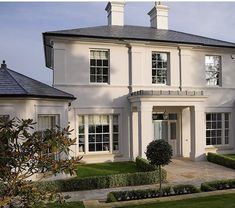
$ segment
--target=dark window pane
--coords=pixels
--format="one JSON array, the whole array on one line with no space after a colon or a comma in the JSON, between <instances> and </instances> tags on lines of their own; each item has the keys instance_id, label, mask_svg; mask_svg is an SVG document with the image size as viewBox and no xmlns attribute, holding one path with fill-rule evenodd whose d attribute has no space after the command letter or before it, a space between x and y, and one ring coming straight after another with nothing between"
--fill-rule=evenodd
<instances>
[{"instance_id":1,"label":"dark window pane","mask_svg":"<svg viewBox=\"0 0 235 208\"><path fill-rule=\"evenodd\" d=\"M84 125L80 125L79 128L79 134L83 134L84 132Z\"/></svg>"},{"instance_id":2,"label":"dark window pane","mask_svg":"<svg viewBox=\"0 0 235 208\"><path fill-rule=\"evenodd\" d=\"M102 68L97 68L97 75L101 75L102 73Z\"/></svg>"},{"instance_id":3,"label":"dark window pane","mask_svg":"<svg viewBox=\"0 0 235 208\"><path fill-rule=\"evenodd\" d=\"M89 133L95 133L95 125L89 125Z\"/></svg>"},{"instance_id":4,"label":"dark window pane","mask_svg":"<svg viewBox=\"0 0 235 208\"><path fill-rule=\"evenodd\" d=\"M96 151L102 151L102 143L97 143L96 146Z\"/></svg>"},{"instance_id":5,"label":"dark window pane","mask_svg":"<svg viewBox=\"0 0 235 208\"><path fill-rule=\"evenodd\" d=\"M97 66L102 66L102 60L97 60Z\"/></svg>"},{"instance_id":6,"label":"dark window pane","mask_svg":"<svg viewBox=\"0 0 235 208\"><path fill-rule=\"evenodd\" d=\"M217 115L217 120L221 120L222 119L222 115L223 114L219 113Z\"/></svg>"},{"instance_id":7,"label":"dark window pane","mask_svg":"<svg viewBox=\"0 0 235 208\"><path fill-rule=\"evenodd\" d=\"M218 137L217 140L217 145L221 145L222 144L222 140L221 137Z\"/></svg>"},{"instance_id":8,"label":"dark window pane","mask_svg":"<svg viewBox=\"0 0 235 208\"><path fill-rule=\"evenodd\" d=\"M152 76L156 76L156 70L152 70Z\"/></svg>"},{"instance_id":9,"label":"dark window pane","mask_svg":"<svg viewBox=\"0 0 235 208\"><path fill-rule=\"evenodd\" d=\"M103 82L102 75L98 75L100 76L97 76L97 81L98 83L102 83Z\"/></svg>"},{"instance_id":10,"label":"dark window pane","mask_svg":"<svg viewBox=\"0 0 235 208\"><path fill-rule=\"evenodd\" d=\"M212 122L212 129L216 129L216 122Z\"/></svg>"},{"instance_id":11,"label":"dark window pane","mask_svg":"<svg viewBox=\"0 0 235 208\"><path fill-rule=\"evenodd\" d=\"M97 125L96 128L96 133L102 133L102 125Z\"/></svg>"},{"instance_id":12,"label":"dark window pane","mask_svg":"<svg viewBox=\"0 0 235 208\"><path fill-rule=\"evenodd\" d=\"M210 138L206 138L206 145L210 145Z\"/></svg>"},{"instance_id":13,"label":"dark window pane","mask_svg":"<svg viewBox=\"0 0 235 208\"><path fill-rule=\"evenodd\" d=\"M108 75L108 68L103 68L103 75Z\"/></svg>"},{"instance_id":14,"label":"dark window pane","mask_svg":"<svg viewBox=\"0 0 235 208\"><path fill-rule=\"evenodd\" d=\"M229 122L227 121L225 121L225 128L229 128Z\"/></svg>"},{"instance_id":15,"label":"dark window pane","mask_svg":"<svg viewBox=\"0 0 235 208\"><path fill-rule=\"evenodd\" d=\"M108 66L108 60L103 60L103 66Z\"/></svg>"},{"instance_id":16,"label":"dark window pane","mask_svg":"<svg viewBox=\"0 0 235 208\"><path fill-rule=\"evenodd\" d=\"M113 132L118 132L118 125L113 125Z\"/></svg>"},{"instance_id":17,"label":"dark window pane","mask_svg":"<svg viewBox=\"0 0 235 208\"><path fill-rule=\"evenodd\" d=\"M154 60L152 63L152 68L156 68L156 62Z\"/></svg>"},{"instance_id":18,"label":"dark window pane","mask_svg":"<svg viewBox=\"0 0 235 208\"><path fill-rule=\"evenodd\" d=\"M229 144L229 138L227 137L225 137L225 144Z\"/></svg>"},{"instance_id":19,"label":"dark window pane","mask_svg":"<svg viewBox=\"0 0 235 208\"><path fill-rule=\"evenodd\" d=\"M102 134L96 134L96 142L102 142Z\"/></svg>"},{"instance_id":20,"label":"dark window pane","mask_svg":"<svg viewBox=\"0 0 235 208\"><path fill-rule=\"evenodd\" d=\"M89 137L89 142L95 142L95 135L90 134Z\"/></svg>"},{"instance_id":21,"label":"dark window pane","mask_svg":"<svg viewBox=\"0 0 235 208\"><path fill-rule=\"evenodd\" d=\"M212 145L216 145L216 138L212 138Z\"/></svg>"},{"instance_id":22,"label":"dark window pane","mask_svg":"<svg viewBox=\"0 0 235 208\"><path fill-rule=\"evenodd\" d=\"M118 143L113 143L113 150L116 151L119 149Z\"/></svg>"},{"instance_id":23,"label":"dark window pane","mask_svg":"<svg viewBox=\"0 0 235 208\"><path fill-rule=\"evenodd\" d=\"M108 83L108 76L103 76L103 83Z\"/></svg>"},{"instance_id":24,"label":"dark window pane","mask_svg":"<svg viewBox=\"0 0 235 208\"><path fill-rule=\"evenodd\" d=\"M95 59L90 59L90 66L95 66L96 64L96 63Z\"/></svg>"},{"instance_id":25,"label":"dark window pane","mask_svg":"<svg viewBox=\"0 0 235 208\"><path fill-rule=\"evenodd\" d=\"M207 121L211 120L211 114L206 114L206 119Z\"/></svg>"},{"instance_id":26,"label":"dark window pane","mask_svg":"<svg viewBox=\"0 0 235 208\"><path fill-rule=\"evenodd\" d=\"M95 144L89 144L89 151L95 151Z\"/></svg>"},{"instance_id":27,"label":"dark window pane","mask_svg":"<svg viewBox=\"0 0 235 208\"><path fill-rule=\"evenodd\" d=\"M96 76L94 75L90 75L90 82L96 82Z\"/></svg>"},{"instance_id":28,"label":"dark window pane","mask_svg":"<svg viewBox=\"0 0 235 208\"><path fill-rule=\"evenodd\" d=\"M103 146L103 151L109 151L109 144L108 143L104 143Z\"/></svg>"},{"instance_id":29,"label":"dark window pane","mask_svg":"<svg viewBox=\"0 0 235 208\"><path fill-rule=\"evenodd\" d=\"M103 132L109 132L109 125L103 125Z\"/></svg>"},{"instance_id":30,"label":"dark window pane","mask_svg":"<svg viewBox=\"0 0 235 208\"><path fill-rule=\"evenodd\" d=\"M109 142L109 134L104 134L103 137L103 142Z\"/></svg>"},{"instance_id":31,"label":"dark window pane","mask_svg":"<svg viewBox=\"0 0 235 208\"><path fill-rule=\"evenodd\" d=\"M177 120L177 114L169 114L169 120Z\"/></svg>"},{"instance_id":32,"label":"dark window pane","mask_svg":"<svg viewBox=\"0 0 235 208\"><path fill-rule=\"evenodd\" d=\"M222 122L220 121L217 122L217 127L218 129L222 128Z\"/></svg>"},{"instance_id":33,"label":"dark window pane","mask_svg":"<svg viewBox=\"0 0 235 208\"><path fill-rule=\"evenodd\" d=\"M95 69L96 68L92 67L90 69L90 74L94 74L92 75L96 74Z\"/></svg>"},{"instance_id":34,"label":"dark window pane","mask_svg":"<svg viewBox=\"0 0 235 208\"><path fill-rule=\"evenodd\" d=\"M225 120L229 120L229 114L227 113L225 113Z\"/></svg>"},{"instance_id":35,"label":"dark window pane","mask_svg":"<svg viewBox=\"0 0 235 208\"><path fill-rule=\"evenodd\" d=\"M79 143L84 143L85 141L85 135L79 135Z\"/></svg>"},{"instance_id":36,"label":"dark window pane","mask_svg":"<svg viewBox=\"0 0 235 208\"><path fill-rule=\"evenodd\" d=\"M114 142L118 142L118 134L113 134L113 140Z\"/></svg>"},{"instance_id":37,"label":"dark window pane","mask_svg":"<svg viewBox=\"0 0 235 208\"><path fill-rule=\"evenodd\" d=\"M206 137L210 137L210 131L206 131Z\"/></svg>"}]
</instances>

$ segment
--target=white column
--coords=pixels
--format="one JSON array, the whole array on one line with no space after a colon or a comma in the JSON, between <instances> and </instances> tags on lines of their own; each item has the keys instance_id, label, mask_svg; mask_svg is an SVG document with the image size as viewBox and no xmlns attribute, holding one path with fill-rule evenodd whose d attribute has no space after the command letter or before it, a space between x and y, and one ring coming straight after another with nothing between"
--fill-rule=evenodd
<instances>
[{"instance_id":1,"label":"white column","mask_svg":"<svg viewBox=\"0 0 235 208\"><path fill-rule=\"evenodd\" d=\"M138 108L138 121L139 139L139 156L146 158L145 152L146 152L147 145L153 140L153 133L152 114L152 105L141 103L141 104Z\"/></svg>"},{"instance_id":2,"label":"white column","mask_svg":"<svg viewBox=\"0 0 235 208\"><path fill-rule=\"evenodd\" d=\"M132 160L136 160L135 159L139 154L139 146L138 131L139 131L138 128L138 112L136 111L132 111L131 114L132 114L131 117L131 156Z\"/></svg>"},{"instance_id":3,"label":"white column","mask_svg":"<svg viewBox=\"0 0 235 208\"><path fill-rule=\"evenodd\" d=\"M205 159L205 155L206 139L206 130L205 113L205 109L203 105L199 105L201 106L195 106L190 108L191 114L191 150L190 157L191 159L196 161Z\"/></svg>"}]
</instances>

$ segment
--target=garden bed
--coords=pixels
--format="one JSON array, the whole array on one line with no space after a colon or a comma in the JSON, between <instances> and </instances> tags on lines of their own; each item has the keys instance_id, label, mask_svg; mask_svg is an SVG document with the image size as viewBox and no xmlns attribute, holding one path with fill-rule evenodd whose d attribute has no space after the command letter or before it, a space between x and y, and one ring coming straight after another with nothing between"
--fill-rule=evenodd
<instances>
[{"instance_id":1,"label":"garden bed","mask_svg":"<svg viewBox=\"0 0 235 208\"><path fill-rule=\"evenodd\" d=\"M227 167L230 168L235 169L235 160L234 156L215 154L217 153L208 153L207 155L207 159L210 163L211 162Z\"/></svg>"}]
</instances>

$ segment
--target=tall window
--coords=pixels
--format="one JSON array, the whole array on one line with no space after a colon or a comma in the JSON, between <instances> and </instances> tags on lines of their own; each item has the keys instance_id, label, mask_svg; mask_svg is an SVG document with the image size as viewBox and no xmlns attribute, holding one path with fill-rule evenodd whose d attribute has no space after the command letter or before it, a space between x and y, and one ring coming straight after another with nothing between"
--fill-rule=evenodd
<instances>
[{"instance_id":1,"label":"tall window","mask_svg":"<svg viewBox=\"0 0 235 208\"><path fill-rule=\"evenodd\" d=\"M59 115L38 115L38 129L39 131L43 131L47 129L53 129L57 126L55 125L59 125Z\"/></svg>"},{"instance_id":2,"label":"tall window","mask_svg":"<svg viewBox=\"0 0 235 208\"><path fill-rule=\"evenodd\" d=\"M207 85L216 86L222 85L221 84L221 56L216 56L209 55L205 56L205 61L206 81Z\"/></svg>"},{"instance_id":3,"label":"tall window","mask_svg":"<svg viewBox=\"0 0 235 208\"><path fill-rule=\"evenodd\" d=\"M207 113L206 116L206 145L218 145L229 144L229 115L230 117L229 113Z\"/></svg>"},{"instance_id":4,"label":"tall window","mask_svg":"<svg viewBox=\"0 0 235 208\"><path fill-rule=\"evenodd\" d=\"M107 50L90 50L90 82L93 83L108 83L109 81L109 51Z\"/></svg>"},{"instance_id":5,"label":"tall window","mask_svg":"<svg viewBox=\"0 0 235 208\"><path fill-rule=\"evenodd\" d=\"M119 149L119 130L118 115L83 115L79 116L79 126L78 131L79 139L78 143L79 147L79 152L85 152L85 145L87 145L87 148L89 152L114 151L120 150Z\"/></svg>"},{"instance_id":6,"label":"tall window","mask_svg":"<svg viewBox=\"0 0 235 208\"><path fill-rule=\"evenodd\" d=\"M168 73L168 57L167 53L152 52L152 83L157 84L167 84L168 80L167 81Z\"/></svg>"}]
</instances>

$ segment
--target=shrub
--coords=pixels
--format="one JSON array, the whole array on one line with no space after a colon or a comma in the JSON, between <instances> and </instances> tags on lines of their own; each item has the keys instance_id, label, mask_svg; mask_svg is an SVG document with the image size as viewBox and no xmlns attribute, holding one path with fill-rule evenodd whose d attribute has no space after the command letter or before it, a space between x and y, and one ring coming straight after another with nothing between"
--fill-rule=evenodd
<instances>
[{"instance_id":1,"label":"shrub","mask_svg":"<svg viewBox=\"0 0 235 208\"><path fill-rule=\"evenodd\" d=\"M136 158L136 165L139 170L147 172L145 171L154 171L156 168L154 166L150 165L148 160L145 159L138 156Z\"/></svg>"},{"instance_id":2,"label":"shrub","mask_svg":"<svg viewBox=\"0 0 235 208\"><path fill-rule=\"evenodd\" d=\"M221 155L214 153L208 153L207 155L207 159L210 163L211 162L227 167L230 168L235 169L235 159L229 157L223 156L225 155Z\"/></svg>"},{"instance_id":3,"label":"shrub","mask_svg":"<svg viewBox=\"0 0 235 208\"><path fill-rule=\"evenodd\" d=\"M235 188L235 179L230 179L226 180L219 180L215 181L207 182L201 184L201 190L204 191L208 192L209 191L221 190L226 189L230 189Z\"/></svg>"},{"instance_id":4,"label":"shrub","mask_svg":"<svg viewBox=\"0 0 235 208\"><path fill-rule=\"evenodd\" d=\"M98 189L109 188L127 186L134 186L139 185L154 184L159 182L159 173L156 169L155 171L143 172L131 173L123 174L119 174L103 176L97 176L82 178L77 178L62 180L49 181L39 182L38 185L41 189L50 190L55 190L63 192L77 191L82 190L87 190ZM166 172L164 169L163 175L164 181L166 178Z\"/></svg>"},{"instance_id":5,"label":"shrub","mask_svg":"<svg viewBox=\"0 0 235 208\"><path fill-rule=\"evenodd\" d=\"M200 192L199 189L192 185L176 185L178 186L169 187L171 186L163 187L162 190L162 195L159 189L148 189L136 190L124 191L110 192L107 196L107 202L125 201L130 200L143 199L150 198L154 198L162 196L167 196L174 195L185 194L196 193Z\"/></svg>"},{"instance_id":6,"label":"shrub","mask_svg":"<svg viewBox=\"0 0 235 208\"><path fill-rule=\"evenodd\" d=\"M176 195L184 194L199 193L200 191L199 189L192 185L176 185L172 187L173 190Z\"/></svg>"}]
</instances>

